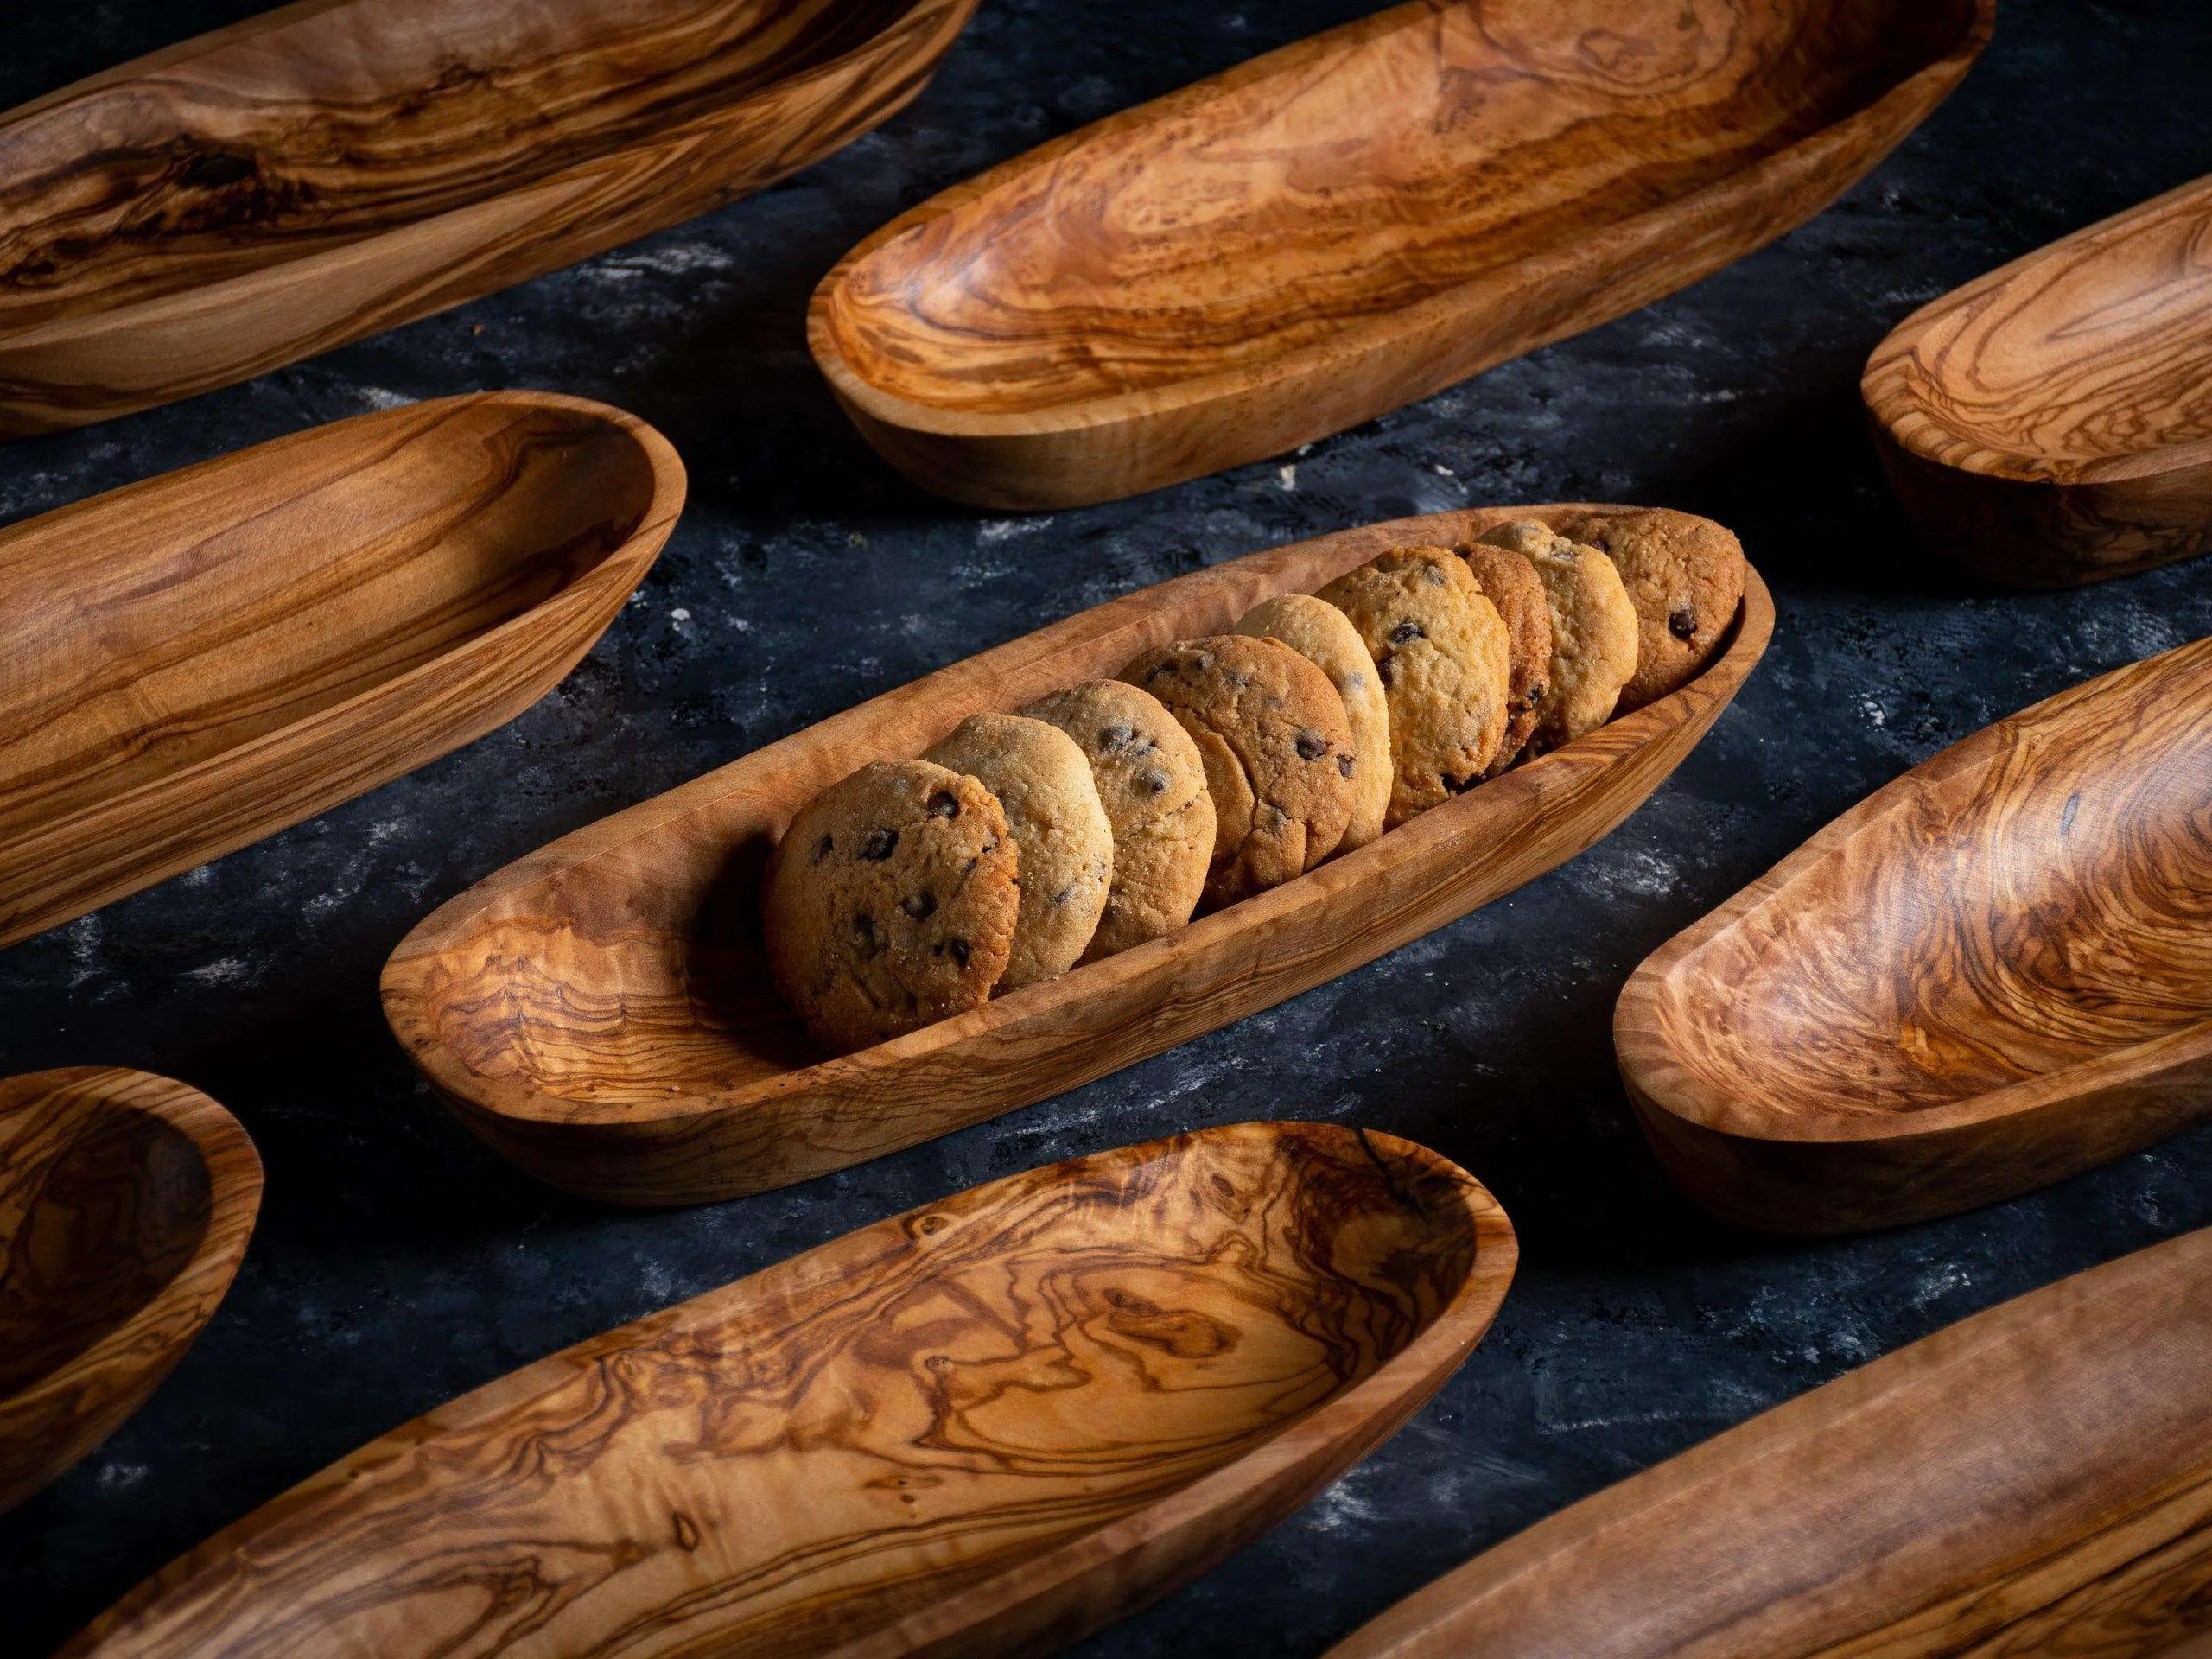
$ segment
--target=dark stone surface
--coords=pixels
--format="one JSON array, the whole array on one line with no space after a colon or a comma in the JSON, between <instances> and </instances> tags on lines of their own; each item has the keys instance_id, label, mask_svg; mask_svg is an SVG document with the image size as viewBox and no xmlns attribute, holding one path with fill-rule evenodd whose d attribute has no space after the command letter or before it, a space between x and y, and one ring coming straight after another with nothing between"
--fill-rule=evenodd
<instances>
[{"instance_id":1,"label":"dark stone surface","mask_svg":"<svg viewBox=\"0 0 2212 1659\"><path fill-rule=\"evenodd\" d=\"M1800 1245L1727 1234L1672 1195L1634 1128L1611 1064L1609 1010L1634 963L1856 799L1943 744L2080 679L2212 631L2208 566L2187 565L2071 594L1994 598L1960 588L1913 544L1861 435L1855 380L1866 353L1904 312L1992 265L2212 168L2202 108L2212 14L2199 0L2005 0L1997 41L1953 101L1835 210L1732 270L1648 309L1299 454L1135 500L1020 521L987 518L921 495L877 463L837 413L805 352L801 320L812 283L849 244L927 193L1080 123L1370 9L1363 0L988 0L931 92L876 136L766 194L563 273L183 406L0 449L0 519L16 520L160 471L387 402L512 384L555 387L620 403L666 430L690 465L690 509L643 590L574 677L505 730L327 816L0 955L0 1072L98 1061L171 1072L226 1101L258 1141L270 1178L259 1233L230 1298L174 1377L111 1442L0 1524L1 1649L41 1653L148 1572L363 1440L511 1368L909 1205L1054 1157L1256 1116L1332 1117L1413 1135L1460 1160L1495 1189L1522 1229L1525 1265L1496 1330L1402 1434L1270 1535L1199 1583L1091 1640L1086 1654L1312 1654L1440 1571L1578 1497L1970 1312L2212 1219L2212 1132L2201 1131L2011 1205L1882 1236ZM1196 565L1354 523L1471 504L1583 498L1675 504L1734 524L1777 594L1776 644L1732 710L1654 802L1593 852L1487 910L1289 1004L1068 1096L836 1178L715 1208L632 1215L570 1201L508 1169L436 1108L385 1032L375 995L384 957L432 906L547 840L938 666L1090 604ZM258 7L251 0L22 4L6 21L0 106Z\"/></svg>"}]
</instances>

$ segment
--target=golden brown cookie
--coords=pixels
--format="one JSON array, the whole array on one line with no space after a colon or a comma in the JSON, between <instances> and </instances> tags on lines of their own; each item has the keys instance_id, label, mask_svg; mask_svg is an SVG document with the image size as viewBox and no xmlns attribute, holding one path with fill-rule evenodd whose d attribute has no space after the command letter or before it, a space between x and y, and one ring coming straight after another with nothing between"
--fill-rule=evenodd
<instances>
[{"instance_id":1,"label":"golden brown cookie","mask_svg":"<svg viewBox=\"0 0 2212 1659\"><path fill-rule=\"evenodd\" d=\"M1495 527L1480 542L1516 550L1527 557L1537 573L1551 616L1554 650L1551 679L1529 747L1529 753L1543 753L1605 723L1612 715L1621 688L1635 671L1639 647L1637 615L1612 561L1593 548L1578 545L1537 520L1517 520Z\"/></svg>"},{"instance_id":2,"label":"golden brown cookie","mask_svg":"<svg viewBox=\"0 0 2212 1659\"><path fill-rule=\"evenodd\" d=\"M1596 546L1614 560L1638 616L1640 642L1637 671L1620 695L1621 711L1633 710L1678 689L1707 667L1738 607L1745 582L1745 563L1739 541L1732 533L1710 520L1669 509L1640 509L1623 513L1563 518L1557 529L1576 541Z\"/></svg>"},{"instance_id":3,"label":"golden brown cookie","mask_svg":"<svg viewBox=\"0 0 2212 1659\"><path fill-rule=\"evenodd\" d=\"M817 796L796 814L770 864L763 895L763 926L770 963L779 988L821 1045L839 1054L869 1046L985 1003L1009 959L1020 904L1017 849L1001 805L979 781L928 761L872 763Z\"/></svg>"},{"instance_id":4,"label":"golden brown cookie","mask_svg":"<svg viewBox=\"0 0 2212 1659\"><path fill-rule=\"evenodd\" d=\"M1281 642L1231 634L1181 642L1135 658L1117 677L1150 693L1166 705L1198 745L1216 813L1216 839L1205 893L1209 902L1223 906L1294 878L1325 859L1340 841L1355 796L1356 757L1343 702L1321 670Z\"/></svg>"},{"instance_id":5,"label":"golden brown cookie","mask_svg":"<svg viewBox=\"0 0 2212 1659\"><path fill-rule=\"evenodd\" d=\"M1341 609L1353 623L1376 663L1388 703L1394 766L1393 791L1386 821L1392 828L1477 783L1501 745L1506 725L1511 653L1509 632L1497 609L1481 592L1466 563L1446 548L1421 547L1392 550L1322 588L1318 596Z\"/></svg>"},{"instance_id":6,"label":"golden brown cookie","mask_svg":"<svg viewBox=\"0 0 2212 1659\"><path fill-rule=\"evenodd\" d=\"M1093 937L1108 896L1114 851L1113 834L1086 756L1068 734L1044 721L988 712L970 716L924 753L923 759L978 779L997 798L1019 850L1020 907L1009 961L996 988L1009 992L1058 976L1076 964Z\"/></svg>"},{"instance_id":7,"label":"golden brown cookie","mask_svg":"<svg viewBox=\"0 0 2212 1659\"><path fill-rule=\"evenodd\" d=\"M1173 931L1187 923L1202 893L1216 836L1215 814L1198 747L1160 702L1135 687L1114 681L1096 681L1046 696L1022 712L1065 732L1088 761L1112 835L1111 883L1099 923L1081 960L1091 962Z\"/></svg>"},{"instance_id":8,"label":"golden brown cookie","mask_svg":"<svg viewBox=\"0 0 2212 1659\"><path fill-rule=\"evenodd\" d=\"M1322 670L1339 694L1349 722L1355 760L1353 807L1337 850L1349 852L1382 834L1393 773L1389 747L1388 707L1372 658L1357 630L1337 607L1311 594L1284 594L1262 602L1235 625L1236 634L1277 639Z\"/></svg>"},{"instance_id":9,"label":"golden brown cookie","mask_svg":"<svg viewBox=\"0 0 2212 1659\"><path fill-rule=\"evenodd\" d=\"M1501 773L1518 757L1535 731L1539 712L1548 690L1553 652L1552 620L1543 586L1533 564L1523 554L1479 543L1462 553L1484 595L1497 607L1511 640L1506 726L1499 747L1483 775L1487 778Z\"/></svg>"}]
</instances>

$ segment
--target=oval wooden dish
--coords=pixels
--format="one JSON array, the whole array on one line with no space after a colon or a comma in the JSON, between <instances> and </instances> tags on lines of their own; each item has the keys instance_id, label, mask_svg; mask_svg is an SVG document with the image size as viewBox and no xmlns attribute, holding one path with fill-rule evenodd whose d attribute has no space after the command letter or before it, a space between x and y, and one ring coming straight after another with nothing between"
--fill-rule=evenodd
<instances>
[{"instance_id":1,"label":"oval wooden dish","mask_svg":"<svg viewBox=\"0 0 2212 1659\"><path fill-rule=\"evenodd\" d=\"M1861 383L1873 430L1894 486L1930 546L1985 580L2008 587L2064 588L2124 575L2212 550L2212 177L2206 177L2075 233L1986 275L1912 314L1872 353Z\"/></svg>"},{"instance_id":2,"label":"oval wooden dish","mask_svg":"<svg viewBox=\"0 0 2212 1659\"><path fill-rule=\"evenodd\" d=\"M1996 0L1590 0L1566 8L1527 0L1419 0L1282 49L1043 146L924 202L859 245L817 289L809 321L813 353L849 413L882 455L928 489L995 508L1053 508L1130 494L1292 449L1649 302L1760 247L1820 210L1877 163L1956 86L1989 36Z\"/></svg>"},{"instance_id":3,"label":"oval wooden dish","mask_svg":"<svg viewBox=\"0 0 2212 1659\"><path fill-rule=\"evenodd\" d=\"M221 386L550 270L749 194L826 156L879 124L922 90L976 3L972 0L303 0L73 84L0 118L0 437L75 426Z\"/></svg>"},{"instance_id":4,"label":"oval wooden dish","mask_svg":"<svg viewBox=\"0 0 2212 1659\"><path fill-rule=\"evenodd\" d=\"M1326 1124L1241 1124L1084 1157L996 1181L874 1225L525 1368L371 1443L156 1574L63 1650L68 1656L376 1654L380 1659L512 1654L983 1655L1045 1652L1158 1597L1260 1535L1394 1432L1472 1351L1504 1296L1516 1259L1511 1225L1488 1192L1454 1166L1412 1143Z\"/></svg>"},{"instance_id":5,"label":"oval wooden dish","mask_svg":"<svg viewBox=\"0 0 2212 1659\"><path fill-rule=\"evenodd\" d=\"M1348 971L1515 888L1600 840L1671 772L1737 691L1768 643L1773 607L1756 573L1717 659L1693 683L1293 880L1159 938L859 1053L824 1060L774 989L760 941L757 889L768 852L799 806L868 760L917 755L971 713L1016 710L1053 690L1111 675L1141 650L1225 631L1262 597L1316 588L1395 545L1463 544L1497 523L1557 509L1509 507L1391 521L1244 557L1133 594L924 677L550 845L448 902L407 936L385 967L382 993L392 1031L462 1121L503 1154L557 1186L620 1203L671 1204L720 1199L798 1181L896 1150L1073 1088Z\"/></svg>"},{"instance_id":6,"label":"oval wooden dish","mask_svg":"<svg viewBox=\"0 0 2212 1659\"><path fill-rule=\"evenodd\" d=\"M1622 1076L1660 1158L1688 1195L1727 1221L1784 1232L1840 1232L1918 1220L2008 1197L2094 1166L2212 1116L2212 639L2101 677L1974 734L1923 763L1847 812L1770 873L1665 945L1636 971L1620 999L1614 1024Z\"/></svg>"},{"instance_id":7,"label":"oval wooden dish","mask_svg":"<svg viewBox=\"0 0 2212 1659\"><path fill-rule=\"evenodd\" d=\"M546 393L476 394L376 413L285 437L0 530L0 945L22 938L327 809L481 735L533 703L583 656L652 563L682 508L682 464L660 435L619 410Z\"/></svg>"},{"instance_id":8,"label":"oval wooden dish","mask_svg":"<svg viewBox=\"0 0 2212 1659\"><path fill-rule=\"evenodd\" d=\"M195 1339L227 1291L248 1244L262 1192L261 1163L242 1127L214 1101L178 1082L119 1069L71 1068L0 1079L0 1512L12 1507L76 1463L138 1408Z\"/></svg>"},{"instance_id":9,"label":"oval wooden dish","mask_svg":"<svg viewBox=\"0 0 2212 1659\"><path fill-rule=\"evenodd\" d=\"M2062 1281L1917 1342L1550 1517L1414 1595L1331 1650L1330 1659L1936 1659L1940 1656L2197 1659L2212 1647L2212 1230L2198 1231Z\"/></svg>"}]
</instances>

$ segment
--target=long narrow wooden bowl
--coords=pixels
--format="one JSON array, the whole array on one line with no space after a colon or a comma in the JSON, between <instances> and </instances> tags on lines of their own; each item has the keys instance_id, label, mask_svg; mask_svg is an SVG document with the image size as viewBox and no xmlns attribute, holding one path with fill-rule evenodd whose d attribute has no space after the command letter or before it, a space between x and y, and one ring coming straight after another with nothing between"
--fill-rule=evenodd
<instances>
[{"instance_id":1,"label":"long narrow wooden bowl","mask_svg":"<svg viewBox=\"0 0 2212 1659\"><path fill-rule=\"evenodd\" d=\"M1141 649L1226 630L1262 597L1315 588L1394 545L1463 542L1498 521L1558 509L1511 508L1444 514L1369 526L1243 558L1135 593L935 673L550 845L454 899L414 929L385 966L382 993L392 1031L465 1124L528 1171L576 1193L634 1205L709 1201L789 1184L883 1154L1068 1090L1325 982L1507 893L1599 841L1671 773L1744 682L1770 637L1772 603L1755 574L1724 653L1691 685L1437 809L1301 878L1152 942L894 1040L839 1058L823 1060L774 991L760 944L756 891L768 850L801 804L868 760L917 754L972 712L1016 709L1053 690L1111 674Z\"/></svg>"},{"instance_id":2,"label":"long narrow wooden bowl","mask_svg":"<svg viewBox=\"0 0 2212 1659\"><path fill-rule=\"evenodd\" d=\"M863 241L822 283L809 315L813 353L851 417L883 456L928 489L996 508L1049 508L1128 495L1268 455L1368 420L1498 363L1645 305L1758 248L1816 213L1875 165L1951 92L1989 38L1996 0L1587 0L1567 8L1529 0L1419 0L1285 48L1053 142L932 198Z\"/></svg>"},{"instance_id":3,"label":"long narrow wooden bowl","mask_svg":"<svg viewBox=\"0 0 2212 1659\"><path fill-rule=\"evenodd\" d=\"M2093 1166L2212 1116L2212 639L2203 640L2089 682L1968 737L1878 791L1639 967L1620 998L1614 1025L1622 1075L1659 1157L1688 1195L1726 1220L1783 1232L1840 1232L1918 1220L2005 1198Z\"/></svg>"},{"instance_id":4,"label":"long narrow wooden bowl","mask_svg":"<svg viewBox=\"0 0 2212 1659\"><path fill-rule=\"evenodd\" d=\"M874 1225L522 1370L379 1439L238 1523L150 1580L64 1650L74 1659L196 1654L241 1659L346 1652L400 1659L517 1654L988 1655L1046 1651L1165 1592L1260 1534L1395 1431L1474 1349L1503 1300L1516 1260L1511 1225L1488 1192L1449 1162L1412 1143L1327 1124L1243 1124L1088 1156L1000 1180Z\"/></svg>"},{"instance_id":5,"label":"long narrow wooden bowl","mask_svg":"<svg viewBox=\"0 0 2212 1659\"><path fill-rule=\"evenodd\" d=\"M747 194L822 158L884 121L922 90L976 0L304 0L83 80L0 118L0 437L78 425L220 386L537 275Z\"/></svg>"},{"instance_id":6,"label":"long narrow wooden bowl","mask_svg":"<svg viewBox=\"0 0 2212 1659\"><path fill-rule=\"evenodd\" d=\"M657 556L683 505L682 464L660 435L621 410L548 393L510 392L464 397L379 412L296 435L122 489L0 531L0 945L24 938L320 812L480 736L522 711L564 676L604 629Z\"/></svg>"},{"instance_id":7,"label":"long narrow wooden bowl","mask_svg":"<svg viewBox=\"0 0 2212 1659\"><path fill-rule=\"evenodd\" d=\"M1983 579L2009 587L2056 588L2102 581L2212 550L2212 177L2199 180L2018 259L1915 312L1884 340L1867 363L1861 386L1878 446L1898 493L1931 546Z\"/></svg>"},{"instance_id":8,"label":"long narrow wooden bowl","mask_svg":"<svg viewBox=\"0 0 2212 1659\"><path fill-rule=\"evenodd\" d=\"M2212 1643L2212 1234L2201 1230L2064 1280L1914 1344L1553 1516L1408 1599L1331 1651L1330 1659L1933 1659L1947 1656L2183 1659Z\"/></svg>"},{"instance_id":9,"label":"long narrow wooden bowl","mask_svg":"<svg viewBox=\"0 0 2212 1659\"><path fill-rule=\"evenodd\" d=\"M218 1103L181 1084L139 1071L79 1067L0 1079L0 1512L12 1507L73 1465L135 1412L182 1357L222 1300L244 1255L261 1199L262 1166L245 1131Z\"/></svg>"}]
</instances>

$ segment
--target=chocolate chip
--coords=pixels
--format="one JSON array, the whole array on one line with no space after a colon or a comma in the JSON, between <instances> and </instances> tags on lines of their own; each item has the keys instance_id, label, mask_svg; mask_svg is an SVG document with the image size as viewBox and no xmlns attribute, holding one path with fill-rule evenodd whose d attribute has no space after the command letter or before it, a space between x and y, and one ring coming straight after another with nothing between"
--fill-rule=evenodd
<instances>
[{"instance_id":1,"label":"chocolate chip","mask_svg":"<svg viewBox=\"0 0 2212 1659\"><path fill-rule=\"evenodd\" d=\"M1425 637L1425 631L1418 625L1410 621L1403 621L1397 625L1389 634L1389 644L1394 646L1402 646Z\"/></svg>"},{"instance_id":2,"label":"chocolate chip","mask_svg":"<svg viewBox=\"0 0 2212 1659\"><path fill-rule=\"evenodd\" d=\"M855 915L852 924L852 930L860 944L863 957L872 957L880 952L884 944L879 937L872 917L865 913Z\"/></svg>"},{"instance_id":3,"label":"chocolate chip","mask_svg":"<svg viewBox=\"0 0 2212 1659\"><path fill-rule=\"evenodd\" d=\"M1099 734L1098 741L1103 750L1108 753L1116 752L1131 744L1135 737L1134 729L1126 724L1115 724L1102 728Z\"/></svg>"},{"instance_id":4,"label":"chocolate chip","mask_svg":"<svg viewBox=\"0 0 2212 1659\"><path fill-rule=\"evenodd\" d=\"M834 851L833 836L824 833L818 840L812 851L810 862L819 864Z\"/></svg>"},{"instance_id":5,"label":"chocolate chip","mask_svg":"<svg viewBox=\"0 0 2212 1659\"><path fill-rule=\"evenodd\" d=\"M1698 620L1694 607L1684 605L1670 613L1668 620L1669 632L1677 639L1685 641L1692 640L1697 632Z\"/></svg>"},{"instance_id":6,"label":"chocolate chip","mask_svg":"<svg viewBox=\"0 0 2212 1659\"><path fill-rule=\"evenodd\" d=\"M1071 883L1056 893L1052 901L1054 907L1061 907L1071 903L1077 896L1077 887Z\"/></svg>"},{"instance_id":7,"label":"chocolate chip","mask_svg":"<svg viewBox=\"0 0 2212 1659\"><path fill-rule=\"evenodd\" d=\"M1163 675L1173 672L1177 665L1172 658L1157 664L1146 673L1145 679L1147 684L1156 680Z\"/></svg>"},{"instance_id":8,"label":"chocolate chip","mask_svg":"<svg viewBox=\"0 0 2212 1659\"><path fill-rule=\"evenodd\" d=\"M1149 794L1156 796L1165 792L1171 780L1165 772L1158 768L1149 768L1138 775L1137 781Z\"/></svg>"},{"instance_id":9,"label":"chocolate chip","mask_svg":"<svg viewBox=\"0 0 2212 1659\"><path fill-rule=\"evenodd\" d=\"M963 969L969 965L971 953L970 947L967 941L958 938L947 940L944 948Z\"/></svg>"},{"instance_id":10,"label":"chocolate chip","mask_svg":"<svg viewBox=\"0 0 2212 1659\"><path fill-rule=\"evenodd\" d=\"M931 796L926 804L926 810L930 817L949 819L957 818L960 810L958 800L950 791L940 791Z\"/></svg>"},{"instance_id":11,"label":"chocolate chip","mask_svg":"<svg viewBox=\"0 0 2212 1659\"><path fill-rule=\"evenodd\" d=\"M924 892L909 895L901 901L901 908L909 918L917 921L924 919L934 913L938 905L934 893Z\"/></svg>"},{"instance_id":12,"label":"chocolate chip","mask_svg":"<svg viewBox=\"0 0 2212 1659\"><path fill-rule=\"evenodd\" d=\"M1302 728L1295 739L1295 748L1300 757L1309 761L1320 759L1327 751L1329 742L1322 734Z\"/></svg>"},{"instance_id":13,"label":"chocolate chip","mask_svg":"<svg viewBox=\"0 0 2212 1659\"><path fill-rule=\"evenodd\" d=\"M1394 677L1389 659L1386 658L1377 661L1377 668L1378 678L1386 689L1393 685Z\"/></svg>"},{"instance_id":14,"label":"chocolate chip","mask_svg":"<svg viewBox=\"0 0 2212 1659\"><path fill-rule=\"evenodd\" d=\"M858 850L856 856L865 861L882 861L891 857L899 841L899 832L888 830L876 830L869 832Z\"/></svg>"},{"instance_id":15,"label":"chocolate chip","mask_svg":"<svg viewBox=\"0 0 2212 1659\"><path fill-rule=\"evenodd\" d=\"M1341 775L1347 779L1353 778L1355 771L1355 757L1349 753L1338 756L1338 766Z\"/></svg>"},{"instance_id":16,"label":"chocolate chip","mask_svg":"<svg viewBox=\"0 0 2212 1659\"><path fill-rule=\"evenodd\" d=\"M1440 566L1433 563L1424 564L1423 572L1425 580L1432 585L1441 585L1446 581Z\"/></svg>"}]
</instances>

